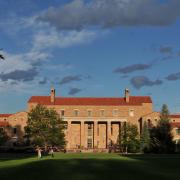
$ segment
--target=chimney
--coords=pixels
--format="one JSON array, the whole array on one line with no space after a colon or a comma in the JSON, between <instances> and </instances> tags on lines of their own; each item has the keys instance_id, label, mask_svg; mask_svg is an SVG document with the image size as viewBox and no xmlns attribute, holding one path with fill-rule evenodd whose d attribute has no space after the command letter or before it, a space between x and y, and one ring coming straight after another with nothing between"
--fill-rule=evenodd
<instances>
[{"instance_id":1,"label":"chimney","mask_svg":"<svg viewBox=\"0 0 180 180\"><path fill-rule=\"evenodd\" d=\"M125 102L128 103L129 103L130 94L129 89L126 88L125 91Z\"/></svg>"},{"instance_id":2,"label":"chimney","mask_svg":"<svg viewBox=\"0 0 180 180\"><path fill-rule=\"evenodd\" d=\"M52 88L51 89L50 97L51 103L55 103L55 90L56 89Z\"/></svg>"}]
</instances>

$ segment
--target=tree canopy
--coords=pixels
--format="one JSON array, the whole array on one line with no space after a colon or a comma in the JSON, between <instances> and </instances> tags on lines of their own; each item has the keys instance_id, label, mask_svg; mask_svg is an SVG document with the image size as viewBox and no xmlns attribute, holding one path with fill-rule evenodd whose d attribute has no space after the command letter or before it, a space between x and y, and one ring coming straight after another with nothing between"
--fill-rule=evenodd
<instances>
[{"instance_id":1,"label":"tree canopy","mask_svg":"<svg viewBox=\"0 0 180 180\"><path fill-rule=\"evenodd\" d=\"M160 119L156 127L153 127L151 130L151 151L157 153L173 153L175 149L175 144L174 146L172 131L169 118L169 113L168 106L164 104L162 107L161 112Z\"/></svg>"},{"instance_id":2,"label":"tree canopy","mask_svg":"<svg viewBox=\"0 0 180 180\"><path fill-rule=\"evenodd\" d=\"M121 147L124 153L125 152L138 152L139 150L139 138L138 129L136 125L128 123L123 123L123 125L121 129L120 142Z\"/></svg>"},{"instance_id":3,"label":"tree canopy","mask_svg":"<svg viewBox=\"0 0 180 180\"><path fill-rule=\"evenodd\" d=\"M64 128L65 128L64 124L62 120L54 109L49 109L44 106L40 105L37 105L36 107L31 110L28 114L28 118L26 130L26 134L35 145L44 146L58 146L62 148L63 148L65 144L65 141L64 136L65 138L64 132Z\"/></svg>"},{"instance_id":4,"label":"tree canopy","mask_svg":"<svg viewBox=\"0 0 180 180\"><path fill-rule=\"evenodd\" d=\"M143 127L142 132L140 138L140 146L141 152L148 152L150 147L150 144L151 142L149 129L146 120L143 124Z\"/></svg>"}]
</instances>

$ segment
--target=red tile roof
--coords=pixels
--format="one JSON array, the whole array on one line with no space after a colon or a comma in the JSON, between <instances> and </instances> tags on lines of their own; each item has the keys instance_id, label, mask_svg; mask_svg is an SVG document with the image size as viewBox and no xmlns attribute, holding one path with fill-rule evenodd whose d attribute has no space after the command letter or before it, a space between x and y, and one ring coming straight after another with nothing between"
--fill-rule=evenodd
<instances>
[{"instance_id":1,"label":"red tile roof","mask_svg":"<svg viewBox=\"0 0 180 180\"><path fill-rule=\"evenodd\" d=\"M6 118L12 115L13 114L0 114L0 118L4 118L2 117Z\"/></svg>"},{"instance_id":2,"label":"red tile roof","mask_svg":"<svg viewBox=\"0 0 180 180\"><path fill-rule=\"evenodd\" d=\"M172 114L168 116L171 118L180 118L180 114Z\"/></svg>"},{"instance_id":3,"label":"red tile roof","mask_svg":"<svg viewBox=\"0 0 180 180\"><path fill-rule=\"evenodd\" d=\"M9 125L9 123L8 122L0 121L0 127L4 127Z\"/></svg>"},{"instance_id":4,"label":"red tile roof","mask_svg":"<svg viewBox=\"0 0 180 180\"><path fill-rule=\"evenodd\" d=\"M171 122L170 125L171 123L171 127L180 127L180 122Z\"/></svg>"},{"instance_id":5,"label":"red tile roof","mask_svg":"<svg viewBox=\"0 0 180 180\"><path fill-rule=\"evenodd\" d=\"M44 105L85 105L102 106L100 105L109 106L114 105L112 106L127 105L142 105L142 103L152 103L152 101L150 97L148 96L130 96L129 104L125 102L125 98L103 98L97 97L99 98L87 97L56 97L55 99L55 103L51 103L50 100L50 96L33 96L29 99L28 103L36 103Z\"/></svg>"}]
</instances>

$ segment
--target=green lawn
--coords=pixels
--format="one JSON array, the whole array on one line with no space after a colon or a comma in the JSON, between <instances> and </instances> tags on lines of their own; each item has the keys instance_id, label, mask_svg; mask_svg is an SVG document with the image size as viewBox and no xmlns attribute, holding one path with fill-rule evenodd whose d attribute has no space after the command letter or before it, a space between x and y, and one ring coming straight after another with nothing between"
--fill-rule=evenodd
<instances>
[{"instance_id":1,"label":"green lawn","mask_svg":"<svg viewBox=\"0 0 180 180\"><path fill-rule=\"evenodd\" d=\"M63 179L67 180L71 179L72 180L96 180L107 179L109 180L120 179L135 180L133 179L142 180L162 180L180 180L180 155L145 155L147 156L138 155L123 157L117 154L104 154L100 153L94 154L67 154L57 153L54 158L48 157L44 157L38 161L37 157L29 157L25 155L0 154L0 180L28 180L32 179L54 180Z\"/></svg>"}]
</instances>

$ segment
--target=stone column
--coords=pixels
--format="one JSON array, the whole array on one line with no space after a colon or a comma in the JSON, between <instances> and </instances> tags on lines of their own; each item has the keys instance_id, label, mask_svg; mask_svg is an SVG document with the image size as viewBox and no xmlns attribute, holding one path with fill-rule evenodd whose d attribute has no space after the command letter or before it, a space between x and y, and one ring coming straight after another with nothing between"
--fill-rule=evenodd
<instances>
[{"instance_id":1,"label":"stone column","mask_svg":"<svg viewBox=\"0 0 180 180\"><path fill-rule=\"evenodd\" d=\"M81 149L83 147L84 149L85 145L85 128L84 121L81 121L81 133L80 131L81 139Z\"/></svg>"},{"instance_id":2,"label":"stone column","mask_svg":"<svg viewBox=\"0 0 180 180\"><path fill-rule=\"evenodd\" d=\"M97 133L98 129L98 123L95 119L94 124L94 129L93 133L94 143L94 149L96 147L97 149L97 142L98 138L97 140L98 136L97 135L98 131Z\"/></svg>"},{"instance_id":3,"label":"stone column","mask_svg":"<svg viewBox=\"0 0 180 180\"><path fill-rule=\"evenodd\" d=\"M70 149L71 147L71 121L68 120L67 123L68 127L67 128L67 134L68 132L67 137L67 148Z\"/></svg>"},{"instance_id":4,"label":"stone column","mask_svg":"<svg viewBox=\"0 0 180 180\"><path fill-rule=\"evenodd\" d=\"M111 141L111 121L107 121L107 148L110 143Z\"/></svg>"}]
</instances>

